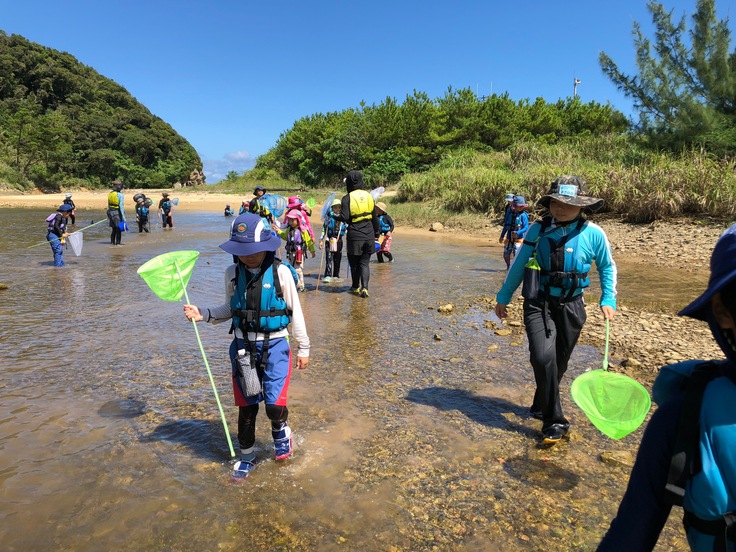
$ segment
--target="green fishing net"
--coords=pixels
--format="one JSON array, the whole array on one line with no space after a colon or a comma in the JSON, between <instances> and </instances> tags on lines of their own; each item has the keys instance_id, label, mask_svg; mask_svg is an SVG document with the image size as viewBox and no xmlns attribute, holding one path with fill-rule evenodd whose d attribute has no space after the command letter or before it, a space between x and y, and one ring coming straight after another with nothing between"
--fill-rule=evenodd
<instances>
[{"instance_id":1,"label":"green fishing net","mask_svg":"<svg viewBox=\"0 0 736 552\"><path fill-rule=\"evenodd\" d=\"M615 439L620 439L634 431L642 424L651 406L651 401L648 391L638 382L627 376L602 369L596 369L578 376L571 385L571 392L573 400L581 409L596 428L609 437Z\"/></svg>"},{"instance_id":2,"label":"green fishing net","mask_svg":"<svg viewBox=\"0 0 736 552\"><path fill-rule=\"evenodd\" d=\"M571 385L571 394L574 401L595 427L610 438L621 439L636 430L643 422L651 407L651 401L649 393L639 382L625 375L607 371L608 360L610 321L606 318L605 346L603 368L590 371L578 376Z\"/></svg>"},{"instance_id":3,"label":"green fishing net","mask_svg":"<svg viewBox=\"0 0 736 552\"><path fill-rule=\"evenodd\" d=\"M179 301L184 294L186 286L190 278L199 253L200 252L186 250L166 253L153 258L138 268L137 272L146 282L151 289L160 299L173 302Z\"/></svg>"}]
</instances>

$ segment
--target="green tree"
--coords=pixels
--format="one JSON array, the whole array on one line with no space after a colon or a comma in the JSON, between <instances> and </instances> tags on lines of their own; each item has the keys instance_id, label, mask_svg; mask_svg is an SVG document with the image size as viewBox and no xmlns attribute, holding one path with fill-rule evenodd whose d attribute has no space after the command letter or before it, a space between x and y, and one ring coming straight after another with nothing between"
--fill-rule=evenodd
<instances>
[{"instance_id":1,"label":"green tree","mask_svg":"<svg viewBox=\"0 0 736 552\"><path fill-rule=\"evenodd\" d=\"M622 73L615 62L602 51L599 58L603 71L626 96L632 98L639 117L639 128L654 144L675 149L697 144L719 154L736 154L736 54L730 50L731 37L727 20L718 20L716 16L715 0L697 0L689 33L684 15L677 23L673 22L673 12L666 10L662 4L649 0L647 6L655 26L654 41L645 37L639 24L635 21L633 31L638 75L629 75Z\"/></svg>"}]
</instances>

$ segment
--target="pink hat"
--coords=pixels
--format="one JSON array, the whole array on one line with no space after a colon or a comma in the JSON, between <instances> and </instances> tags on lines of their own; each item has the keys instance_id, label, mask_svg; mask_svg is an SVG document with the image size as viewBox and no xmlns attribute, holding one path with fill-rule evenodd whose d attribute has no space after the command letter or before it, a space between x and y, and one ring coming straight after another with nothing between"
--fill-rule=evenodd
<instances>
[{"instance_id":1,"label":"pink hat","mask_svg":"<svg viewBox=\"0 0 736 552\"><path fill-rule=\"evenodd\" d=\"M286 213L286 218L299 219L301 218L299 213L295 210L291 210Z\"/></svg>"},{"instance_id":2,"label":"pink hat","mask_svg":"<svg viewBox=\"0 0 736 552\"><path fill-rule=\"evenodd\" d=\"M296 196L289 196L288 201L287 208L291 209L294 208L298 207L303 203L299 196L295 195Z\"/></svg>"}]
</instances>

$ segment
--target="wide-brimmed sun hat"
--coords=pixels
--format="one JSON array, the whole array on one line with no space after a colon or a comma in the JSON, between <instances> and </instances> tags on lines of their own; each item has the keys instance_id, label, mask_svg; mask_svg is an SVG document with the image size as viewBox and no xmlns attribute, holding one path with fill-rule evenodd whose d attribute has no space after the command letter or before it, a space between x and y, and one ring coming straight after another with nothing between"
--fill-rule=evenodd
<instances>
[{"instance_id":1,"label":"wide-brimmed sun hat","mask_svg":"<svg viewBox=\"0 0 736 552\"><path fill-rule=\"evenodd\" d=\"M295 209L292 209L287 212L285 216L287 218L295 219L299 220L301 217L300 213Z\"/></svg>"},{"instance_id":2,"label":"wide-brimmed sun hat","mask_svg":"<svg viewBox=\"0 0 736 552\"><path fill-rule=\"evenodd\" d=\"M66 195L65 193L65 198L71 198L72 196L72 194L71 193L67 193Z\"/></svg>"},{"instance_id":3,"label":"wide-brimmed sun hat","mask_svg":"<svg viewBox=\"0 0 736 552\"><path fill-rule=\"evenodd\" d=\"M376 202L375 205L376 207L385 213L387 213L387 208L385 203L381 202Z\"/></svg>"},{"instance_id":4,"label":"wide-brimmed sun hat","mask_svg":"<svg viewBox=\"0 0 736 552\"><path fill-rule=\"evenodd\" d=\"M265 194L266 190L265 187L264 187L261 185L257 185L254 189L253 195L254 194L259 191L263 191Z\"/></svg>"},{"instance_id":5,"label":"wide-brimmed sun hat","mask_svg":"<svg viewBox=\"0 0 736 552\"><path fill-rule=\"evenodd\" d=\"M588 195L586 182L582 177L571 175L564 175L555 179L551 184L548 192L537 201L537 203L548 209L552 198L566 204L594 211L599 210L603 204L603 199L592 197Z\"/></svg>"},{"instance_id":6,"label":"wide-brimmed sun hat","mask_svg":"<svg viewBox=\"0 0 736 552\"><path fill-rule=\"evenodd\" d=\"M341 206L341 199L335 198L332 202L331 206L334 207L334 206L339 205Z\"/></svg>"},{"instance_id":7,"label":"wide-brimmed sun hat","mask_svg":"<svg viewBox=\"0 0 736 552\"><path fill-rule=\"evenodd\" d=\"M525 200L524 196L515 196L513 200L513 206L515 207L519 207L519 206L523 207L527 207L528 206Z\"/></svg>"},{"instance_id":8,"label":"wide-brimmed sun hat","mask_svg":"<svg viewBox=\"0 0 736 552\"><path fill-rule=\"evenodd\" d=\"M677 314L681 316L687 316L697 319L707 321L711 308L711 300L715 294L722 290L725 286L736 280L736 225L732 225L719 238L714 248L710 263L711 270L708 285L706 291Z\"/></svg>"},{"instance_id":9,"label":"wide-brimmed sun hat","mask_svg":"<svg viewBox=\"0 0 736 552\"><path fill-rule=\"evenodd\" d=\"M510 202L511 202L514 200L515 196L513 193L508 193L506 196L505 201Z\"/></svg>"},{"instance_id":10,"label":"wide-brimmed sun hat","mask_svg":"<svg viewBox=\"0 0 736 552\"><path fill-rule=\"evenodd\" d=\"M254 213L244 213L236 218L232 225L231 236L229 240L218 246L226 252L236 256L246 256L261 252L272 252L277 250L280 244L280 238L273 233L271 225L266 220Z\"/></svg>"}]
</instances>

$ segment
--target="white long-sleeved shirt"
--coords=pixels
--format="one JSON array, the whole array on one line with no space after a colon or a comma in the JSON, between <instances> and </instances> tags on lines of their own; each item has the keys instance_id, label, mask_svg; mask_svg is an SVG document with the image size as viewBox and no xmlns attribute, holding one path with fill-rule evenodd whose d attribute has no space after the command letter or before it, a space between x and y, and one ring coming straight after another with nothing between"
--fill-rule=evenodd
<instances>
[{"instance_id":1,"label":"white long-sleeved shirt","mask_svg":"<svg viewBox=\"0 0 736 552\"><path fill-rule=\"evenodd\" d=\"M291 332L298 345L297 357L309 357L310 343L303 314L296 287L290 269L283 265L279 265L277 272L279 278L284 299L288 308L292 311ZM237 266L233 264L226 269L225 276L225 303L217 306L200 309L201 314L206 322L217 324L232 319L231 300L236 288L235 275ZM289 336L288 328L269 333L269 339ZM263 333L248 332L248 341L261 341L265 338ZM236 337L243 339L243 334L239 327L234 329Z\"/></svg>"}]
</instances>

